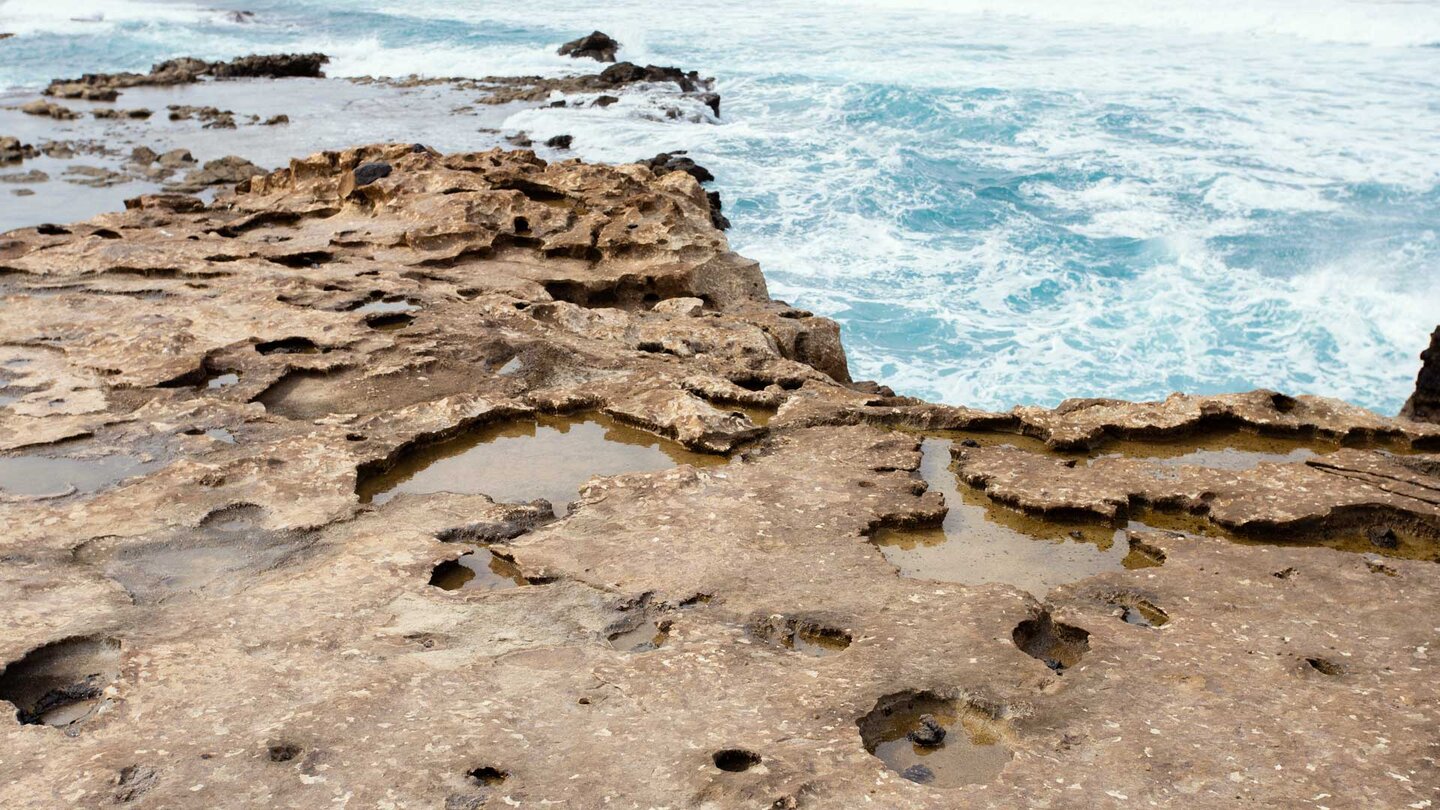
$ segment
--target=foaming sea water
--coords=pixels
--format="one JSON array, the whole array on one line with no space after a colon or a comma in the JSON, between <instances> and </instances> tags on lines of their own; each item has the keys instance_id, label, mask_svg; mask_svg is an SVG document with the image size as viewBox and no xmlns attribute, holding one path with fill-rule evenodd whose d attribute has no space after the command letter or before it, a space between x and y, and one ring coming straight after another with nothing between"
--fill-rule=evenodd
<instances>
[{"instance_id":1,"label":"foaming sea water","mask_svg":"<svg viewBox=\"0 0 1440 810\"><path fill-rule=\"evenodd\" d=\"M856 377L876 378L908 394L992 409L1086 395L1138 399L1263 387L1336 396L1385 412L1395 412L1413 385L1418 352L1440 315L1440 5L1434 2L1120 0L1099 5L1043 0L910 0L645 3L629 0L588 7L545 0L522 4L457 0L268 0L241 4L0 0L0 29L22 35L1 44L0 85L35 86L53 77L95 70L138 69L179 54L218 58L256 51L320 50L332 55L331 76L556 74L586 67L552 54L558 43L598 27L623 41L622 59L692 67L719 77L725 115L713 125L660 121L638 98L604 109L527 109L504 123L538 137L573 133L576 153L591 160L629 161L664 150L685 149L717 175L737 250L762 262L775 295L841 321ZM466 121L455 117L443 140L464 145ZM255 10L255 22L234 23L225 9Z\"/></svg>"}]
</instances>

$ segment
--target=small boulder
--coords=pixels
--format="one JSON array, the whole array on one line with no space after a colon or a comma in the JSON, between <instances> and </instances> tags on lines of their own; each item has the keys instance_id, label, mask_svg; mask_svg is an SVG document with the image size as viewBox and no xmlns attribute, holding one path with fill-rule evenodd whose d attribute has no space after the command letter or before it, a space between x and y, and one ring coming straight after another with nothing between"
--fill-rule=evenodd
<instances>
[{"instance_id":1,"label":"small boulder","mask_svg":"<svg viewBox=\"0 0 1440 810\"><path fill-rule=\"evenodd\" d=\"M595 31L588 35L566 43L559 48L557 53L562 56L569 56L573 58L589 58L604 62L614 62L621 43L600 31Z\"/></svg>"},{"instance_id":2,"label":"small boulder","mask_svg":"<svg viewBox=\"0 0 1440 810\"><path fill-rule=\"evenodd\" d=\"M262 125L267 126L273 126L286 124L290 123L289 115L281 114L269 118L264 121Z\"/></svg>"},{"instance_id":3,"label":"small boulder","mask_svg":"<svg viewBox=\"0 0 1440 810\"><path fill-rule=\"evenodd\" d=\"M373 162L360 165L354 171L355 187L363 187L371 184L390 175L392 171L392 165L382 162Z\"/></svg>"},{"instance_id":4,"label":"small boulder","mask_svg":"<svg viewBox=\"0 0 1440 810\"><path fill-rule=\"evenodd\" d=\"M920 717L918 727L910 732L906 737L915 745L926 748L935 748L942 744L946 736L946 730L932 714L925 714Z\"/></svg>"},{"instance_id":5,"label":"small boulder","mask_svg":"<svg viewBox=\"0 0 1440 810\"><path fill-rule=\"evenodd\" d=\"M571 148L573 141L573 136L569 135L558 135L548 139L545 143L547 147L567 150Z\"/></svg>"},{"instance_id":6,"label":"small boulder","mask_svg":"<svg viewBox=\"0 0 1440 810\"><path fill-rule=\"evenodd\" d=\"M20 111L29 115L48 117L58 120L72 120L79 117L78 113L62 105L53 102L42 100L36 100L20 106Z\"/></svg>"},{"instance_id":7,"label":"small boulder","mask_svg":"<svg viewBox=\"0 0 1440 810\"><path fill-rule=\"evenodd\" d=\"M196 160L188 150L182 149L174 149L160 155L157 160L160 166L167 168L180 168L190 164L194 164Z\"/></svg>"}]
</instances>

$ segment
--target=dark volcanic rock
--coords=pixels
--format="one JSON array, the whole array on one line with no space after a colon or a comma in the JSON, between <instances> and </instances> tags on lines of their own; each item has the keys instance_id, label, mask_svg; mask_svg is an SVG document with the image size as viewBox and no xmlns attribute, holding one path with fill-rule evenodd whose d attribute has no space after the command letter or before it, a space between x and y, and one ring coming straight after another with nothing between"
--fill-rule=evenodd
<instances>
[{"instance_id":1,"label":"dark volcanic rock","mask_svg":"<svg viewBox=\"0 0 1440 810\"><path fill-rule=\"evenodd\" d=\"M43 93L52 97L98 101L115 101L121 89L140 86L168 86L193 83L206 76L218 79L251 78L323 78L322 66L329 61L327 56L317 53L305 54L251 55L228 61L211 62L187 57L156 63L147 74L128 72L108 74L85 74L76 79L55 79Z\"/></svg>"},{"instance_id":2,"label":"dark volcanic rock","mask_svg":"<svg viewBox=\"0 0 1440 810\"><path fill-rule=\"evenodd\" d=\"M919 727L909 733L907 737L914 744L922 747L931 748L941 746L946 736L946 730L936 719L933 715L925 714L920 717Z\"/></svg>"},{"instance_id":3,"label":"dark volcanic rock","mask_svg":"<svg viewBox=\"0 0 1440 810\"><path fill-rule=\"evenodd\" d=\"M1420 354L1423 364L1417 378L1415 391L1402 408L1400 416L1417 421L1440 423L1440 326L1432 333L1429 347Z\"/></svg>"},{"instance_id":4,"label":"dark volcanic rock","mask_svg":"<svg viewBox=\"0 0 1440 810\"><path fill-rule=\"evenodd\" d=\"M225 63L217 62L210 65L208 73L218 79L237 78L323 78L322 65L329 63L329 57L320 53L304 54L256 55L242 57Z\"/></svg>"},{"instance_id":5,"label":"dark volcanic rock","mask_svg":"<svg viewBox=\"0 0 1440 810\"><path fill-rule=\"evenodd\" d=\"M701 87L703 80L696 71L686 72L674 67L664 67L649 65L642 67L630 62L620 62L607 68L598 75L603 83L617 86L641 82L672 82L679 85L683 92L693 92Z\"/></svg>"},{"instance_id":6,"label":"dark volcanic rock","mask_svg":"<svg viewBox=\"0 0 1440 810\"><path fill-rule=\"evenodd\" d=\"M547 147L558 149L570 149L573 142L573 136L569 135L560 135L549 138L545 143Z\"/></svg>"},{"instance_id":7,"label":"dark volcanic rock","mask_svg":"<svg viewBox=\"0 0 1440 810\"><path fill-rule=\"evenodd\" d=\"M621 44L603 32L595 31L586 36L566 43L559 48L557 54L564 56L568 55L574 58L590 58L603 62L614 62Z\"/></svg>"},{"instance_id":8,"label":"dark volcanic rock","mask_svg":"<svg viewBox=\"0 0 1440 810\"><path fill-rule=\"evenodd\" d=\"M710 182L715 179L713 174L704 167L699 165L683 151L660 153L650 159L639 161L642 165L648 166L658 177L676 171L682 171L689 174L702 184Z\"/></svg>"},{"instance_id":9,"label":"dark volcanic rock","mask_svg":"<svg viewBox=\"0 0 1440 810\"><path fill-rule=\"evenodd\" d=\"M360 165L354 171L355 182L357 187L362 187L373 183L391 174L392 168L390 164L383 162L373 162Z\"/></svg>"}]
</instances>

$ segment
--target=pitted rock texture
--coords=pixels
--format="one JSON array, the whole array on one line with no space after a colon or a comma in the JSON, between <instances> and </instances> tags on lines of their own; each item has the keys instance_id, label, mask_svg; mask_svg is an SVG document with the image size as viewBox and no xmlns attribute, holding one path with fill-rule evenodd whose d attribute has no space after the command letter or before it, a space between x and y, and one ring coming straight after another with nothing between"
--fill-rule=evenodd
<instances>
[{"instance_id":1,"label":"pitted rock texture","mask_svg":"<svg viewBox=\"0 0 1440 810\"><path fill-rule=\"evenodd\" d=\"M1139 404L1093 401L997 414L920 402L850 378L835 323L771 300L758 266L730 251L690 173L542 161L527 151L444 155L416 145L380 145L312 156L242 182L212 203L178 193L140 197L116 214L0 235L0 465L129 463L89 486L0 492L0 683L20 706L0 723L0 805L7 807L596 807L797 808L1422 806L1437 798L1435 630L1416 613L1440 598L1435 564L1408 551L1431 547L1440 460L1423 453L1440 427L1377 416L1333 401L1264 392ZM868 537L883 527L935 524L948 506L917 474L923 431L972 431L987 441L956 441L960 474L1006 504L1117 521L1145 502L1203 513L1210 526L1284 526L1302 536L1271 545L1136 527L1128 541L1143 563L1055 588L1042 602L1010 585L965 586L900 576ZM544 502L497 504L484 495L402 494L380 505L360 503L357 483L476 427L553 412L598 413L730 462L590 479L557 519ZM891 695L984 708L988 733L1009 753L997 777L956 790L907 779L867 751L861 721ZM1214 431L1337 444L1315 457L1232 470L1132 457L1090 459L1069 451L1121 442L1171 442ZM1358 515L1394 524L1402 554L1385 557L1304 545L1305 535ZM445 591L429 583L436 566L484 548L516 569L511 588ZM38 710L81 699L63 727L20 723ZM819 656L795 643L804 628L836 641ZM627 646L611 640L632 631L662 639ZM1126 621L1141 606L1165 621Z\"/></svg>"}]
</instances>

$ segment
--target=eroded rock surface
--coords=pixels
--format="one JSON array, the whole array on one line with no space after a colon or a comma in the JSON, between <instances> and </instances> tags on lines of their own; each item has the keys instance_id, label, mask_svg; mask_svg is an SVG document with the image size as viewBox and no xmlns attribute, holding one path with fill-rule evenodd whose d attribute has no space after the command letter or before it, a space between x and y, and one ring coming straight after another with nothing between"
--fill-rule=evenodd
<instances>
[{"instance_id":1,"label":"eroded rock surface","mask_svg":"<svg viewBox=\"0 0 1440 810\"><path fill-rule=\"evenodd\" d=\"M240 181L212 203L184 194L148 194L90 222L29 228L0 235L0 577L0 696L16 709L0 726L0 805L12 806L252 807L1041 807L1426 806L1437 799L1435 630L1416 613L1440 599L1434 555L1440 517L1440 426L1383 417L1330 400L1263 392L1138 404L1089 400L998 414L926 403L850 379L836 324L770 299L759 267L730 250L693 171L545 162L528 151L450 154L404 143L321 153ZM926 436L946 436L986 518L1022 527L1055 519L1116 531L1126 564L1067 581L1039 598L1003 581L966 585L902 576L870 539L878 530L934 527L954 505L918 477ZM559 413L614 423L690 457L684 464L588 480L567 507L526 493L500 504L483 494L417 491L370 499L376 478L444 459L461 436ZM1366 545L1315 543L1352 530ZM1172 515L1174 527L1126 524Z\"/></svg>"}]
</instances>

